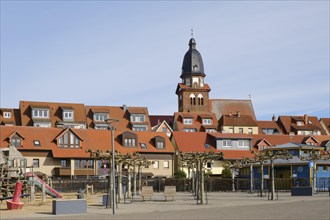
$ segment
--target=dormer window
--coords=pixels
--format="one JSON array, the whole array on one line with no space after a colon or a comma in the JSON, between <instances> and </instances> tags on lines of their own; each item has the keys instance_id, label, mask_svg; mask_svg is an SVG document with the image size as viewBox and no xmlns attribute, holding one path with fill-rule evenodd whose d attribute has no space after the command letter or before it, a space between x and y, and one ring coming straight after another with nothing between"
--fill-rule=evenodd
<instances>
[{"instance_id":1,"label":"dormer window","mask_svg":"<svg viewBox=\"0 0 330 220\"><path fill-rule=\"evenodd\" d=\"M189 125L193 124L193 119L191 118L184 118L183 120L183 124Z\"/></svg>"},{"instance_id":2,"label":"dormer window","mask_svg":"<svg viewBox=\"0 0 330 220\"><path fill-rule=\"evenodd\" d=\"M157 149L164 149L165 147L165 139L163 137L159 136L158 136L156 137L155 138L155 145Z\"/></svg>"},{"instance_id":3,"label":"dormer window","mask_svg":"<svg viewBox=\"0 0 330 220\"><path fill-rule=\"evenodd\" d=\"M203 119L202 122L203 125L212 125L212 119Z\"/></svg>"},{"instance_id":4,"label":"dormer window","mask_svg":"<svg viewBox=\"0 0 330 220\"><path fill-rule=\"evenodd\" d=\"M129 132L124 132L122 135L122 145L126 147L137 147L137 143L138 143L137 139L137 135L133 133Z\"/></svg>"},{"instance_id":5,"label":"dormer window","mask_svg":"<svg viewBox=\"0 0 330 220\"><path fill-rule=\"evenodd\" d=\"M94 121L100 121L105 122L106 120L107 118L108 120L108 113L94 113L93 118Z\"/></svg>"},{"instance_id":6,"label":"dormer window","mask_svg":"<svg viewBox=\"0 0 330 220\"><path fill-rule=\"evenodd\" d=\"M49 118L49 109L41 109L33 108L32 111L32 118Z\"/></svg>"},{"instance_id":7,"label":"dormer window","mask_svg":"<svg viewBox=\"0 0 330 220\"><path fill-rule=\"evenodd\" d=\"M66 121L72 121L74 118L74 111L72 110L68 111L70 110L67 110L63 111L63 120Z\"/></svg>"},{"instance_id":8,"label":"dormer window","mask_svg":"<svg viewBox=\"0 0 330 220\"><path fill-rule=\"evenodd\" d=\"M11 118L11 112L4 112L3 115L4 118Z\"/></svg>"},{"instance_id":9,"label":"dormer window","mask_svg":"<svg viewBox=\"0 0 330 220\"><path fill-rule=\"evenodd\" d=\"M22 139L18 134L14 134L11 138L11 145L15 147L21 147L22 145Z\"/></svg>"},{"instance_id":10,"label":"dormer window","mask_svg":"<svg viewBox=\"0 0 330 220\"><path fill-rule=\"evenodd\" d=\"M133 122L145 122L145 118L146 118L144 114L132 114L130 117L130 121Z\"/></svg>"},{"instance_id":11,"label":"dormer window","mask_svg":"<svg viewBox=\"0 0 330 220\"><path fill-rule=\"evenodd\" d=\"M296 124L299 126L303 126L305 124L301 121L297 121Z\"/></svg>"},{"instance_id":12,"label":"dormer window","mask_svg":"<svg viewBox=\"0 0 330 220\"><path fill-rule=\"evenodd\" d=\"M68 131L61 135L58 139L58 147L63 148L80 148L80 138L75 135L71 130L68 130Z\"/></svg>"}]
</instances>

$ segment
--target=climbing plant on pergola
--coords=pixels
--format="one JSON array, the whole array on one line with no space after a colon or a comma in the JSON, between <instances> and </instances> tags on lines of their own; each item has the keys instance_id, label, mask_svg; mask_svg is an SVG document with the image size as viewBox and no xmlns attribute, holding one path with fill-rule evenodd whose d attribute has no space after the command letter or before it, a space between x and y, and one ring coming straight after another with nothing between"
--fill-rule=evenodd
<instances>
[{"instance_id":1,"label":"climbing plant on pergola","mask_svg":"<svg viewBox=\"0 0 330 220\"><path fill-rule=\"evenodd\" d=\"M115 164L117 165L118 169L118 200L120 204L122 201L123 196L122 187L122 168L123 166L127 166L128 170L128 181L127 179L128 187L128 197L132 196L131 195L131 185L130 181L131 173L131 169L133 166L134 190L134 194L136 194L136 174L135 170L137 166L140 175L139 182L139 191L140 191L142 183L141 175L143 166L147 166L152 164L152 162L145 157L138 153L133 153L121 154L120 152L116 151L115 152L114 156L115 160ZM96 160L104 160L108 161L111 166L112 162L112 152L108 150L108 151L104 152L100 150L92 151L93 150L88 150L86 151L90 153L90 157Z\"/></svg>"},{"instance_id":2,"label":"climbing plant on pergola","mask_svg":"<svg viewBox=\"0 0 330 220\"><path fill-rule=\"evenodd\" d=\"M194 164L196 166L197 180L196 184L197 192L197 201L200 200L200 204L205 204L204 195L205 194L204 187L204 171L205 173L204 167L205 163L214 160L219 160L223 159L223 154L222 152L218 153L212 152L214 151L211 151L207 152L194 152L186 153L180 152L180 161L185 162L194 168Z\"/></svg>"},{"instance_id":3,"label":"climbing plant on pergola","mask_svg":"<svg viewBox=\"0 0 330 220\"><path fill-rule=\"evenodd\" d=\"M263 197L264 185L264 165L268 160L269 159L266 153L266 151L251 151L254 155L254 159L256 163L260 163L261 169L261 175L260 196Z\"/></svg>"}]
</instances>

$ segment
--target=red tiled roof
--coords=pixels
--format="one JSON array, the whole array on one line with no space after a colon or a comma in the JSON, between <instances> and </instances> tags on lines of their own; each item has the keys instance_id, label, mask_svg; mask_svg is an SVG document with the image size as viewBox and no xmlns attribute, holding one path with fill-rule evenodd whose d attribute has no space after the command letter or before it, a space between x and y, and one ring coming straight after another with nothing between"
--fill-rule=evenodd
<instances>
[{"instance_id":1,"label":"red tiled roof","mask_svg":"<svg viewBox=\"0 0 330 220\"><path fill-rule=\"evenodd\" d=\"M191 132L173 132L173 138L179 151L182 152L188 153L189 152L206 152L213 151L217 153L222 152L223 152L225 160L240 159L244 156L245 157L252 157L253 155L250 150L217 150L214 145L214 138L213 140L211 136L217 136L217 134L215 133L195 132L189 133ZM206 148L204 144L208 144L211 148Z\"/></svg>"},{"instance_id":2,"label":"red tiled roof","mask_svg":"<svg viewBox=\"0 0 330 220\"><path fill-rule=\"evenodd\" d=\"M256 121L257 125L259 129L259 132L257 133L261 134L263 133L262 130L264 128L277 129L280 134L282 133L282 132L276 121Z\"/></svg>"},{"instance_id":3,"label":"red tiled roof","mask_svg":"<svg viewBox=\"0 0 330 220\"><path fill-rule=\"evenodd\" d=\"M199 115L205 115L205 113L200 113L188 112L190 113L182 112L175 112L174 115L174 120L173 129L177 131L183 131L184 128L196 128L197 131L205 131L205 127L206 125L203 125L201 118L204 119ZM214 114L212 113L207 114L210 115L212 120L212 125L208 125L206 126L210 126L212 128L217 128L218 123ZM183 120L182 117L183 115L185 119L187 117L192 118L193 123L190 125L183 124Z\"/></svg>"},{"instance_id":4,"label":"red tiled roof","mask_svg":"<svg viewBox=\"0 0 330 220\"><path fill-rule=\"evenodd\" d=\"M82 129L69 129L81 139L81 148L77 149L69 148L71 149L61 148L57 147L56 138L57 137L68 129L49 128L10 126L0 126L0 148L9 147L8 138L13 132L17 132L26 138L23 141L23 146L17 148L20 150L38 151L45 150L51 151L54 158L89 158L90 154L86 152L89 149L94 150L100 150L104 151L111 150L111 132L108 130ZM142 149L140 144L136 147L123 147L121 144L121 131L115 131L115 150L124 154L127 153L139 152L148 153L161 153L174 154L174 147L165 133L147 132L134 132L138 137L138 143L146 143L147 149ZM164 138L165 142L165 149L157 149L154 145L153 138L156 136L160 136ZM34 140L40 140L41 146L36 147L33 143Z\"/></svg>"},{"instance_id":5,"label":"red tiled roof","mask_svg":"<svg viewBox=\"0 0 330 220\"><path fill-rule=\"evenodd\" d=\"M256 119L253 107L251 100L247 100L229 99L210 99L209 102L209 107L211 112L215 113L216 116L218 120L224 115L235 114L239 111L241 115L249 115L253 120L257 120Z\"/></svg>"},{"instance_id":6,"label":"red tiled roof","mask_svg":"<svg viewBox=\"0 0 330 220\"><path fill-rule=\"evenodd\" d=\"M0 124L6 124L17 125L17 126L21 125L20 109L4 108L0 108ZM9 118L4 118L4 112L9 112L11 113L11 117Z\"/></svg>"},{"instance_id":7,"label":"red tiled roof","mask_svg":"<svg viewBox=\"0 0 330 220\"><path fill-rule=\"evenodd\" d=\"M299 118L299 121L304 121L304 116L279 116L277 121L279 125L282 129L285 135L286 134L290 134L288 133L293 132L298 128L296 127L300 127L301 126L296 126L296 123L295 123ZM307 121L309 121L302 126L304 126L303 129L310 130L314 130L317 128L318 131L321 131L321 134L324 135L326 134L316 116L306 116L308 117Z\"/></svg>"},{"instance_id":8,"label":"red tiled roof","mask_svg":"<svg viewBox=\"0 0 330 220\"><path fill-rule=\"evenodd\" d=\"M34 108L40 108L49 109L49 115L52 127L55 127L56 122L62 122L62 108L63 106L67 106L74 110L74 118L73 123L86 123L86 120L84 104L70 103L62 103L44 102L24 101L20 101L20 111L22 123L22 126L33 126L31 107Z\"/></svg>"},{"instance_id":9,"label":"red tiled roof","mask_svg":"<svg viewBox=\"0 0 330 220\"><path fill-rule=\"evenodd\" d=\"M251 116L247 115L240 115L239 117L237 116L231 115L233 116L227 115L223 115L221 119L220 119L222 127L223 126L255 126L256 128L257 124L256 122Z\"/></svg>"},{"instance_id":10,"label":"red tiled roof","mask_svg":"<svg viewBox=\"0 0 330 220\"><path fill-rule=\"evenodd\" d=\"M147 125L149 131L151 130L149 118L148 109L145 107L139 107L107 106L86 106L87 124L88 128L94 128L93 117L93 112L97 112L101 110L105 112L109 112L109 118L118 119L119 121L116 128L117 130L126 131L131 130L130 113L135 112L133 113L137 114L137 112L145 114L147 116L145 117L146 121L142 123Z\"/></svg>"}]
</instances>

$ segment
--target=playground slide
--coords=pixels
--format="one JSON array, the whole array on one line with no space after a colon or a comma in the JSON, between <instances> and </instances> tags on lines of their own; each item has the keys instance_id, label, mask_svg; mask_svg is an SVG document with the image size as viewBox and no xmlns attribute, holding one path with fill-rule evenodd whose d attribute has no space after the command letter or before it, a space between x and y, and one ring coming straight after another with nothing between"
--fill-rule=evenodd
<instances>
[{"instance_id":1,"label":"playground slide","mask_svg":"<svg viewBox=\"0 0 330 220\"><path fill-rule=\"evenodd\" d=\"M62 195L57 192L57 191L52 188L46 183L41 179L38 176L34 175L33 178L34 181L36 186L40 188L41 189L43 184L44 186L45 184L45 189L46 193L54 198L62 198Z\"/></svg>"}]
</instances>

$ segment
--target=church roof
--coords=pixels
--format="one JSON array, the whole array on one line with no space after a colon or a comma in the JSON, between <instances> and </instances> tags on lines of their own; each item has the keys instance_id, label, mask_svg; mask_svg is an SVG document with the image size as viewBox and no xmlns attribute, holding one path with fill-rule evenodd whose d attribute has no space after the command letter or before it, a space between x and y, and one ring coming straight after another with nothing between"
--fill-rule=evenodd
<instances>
[{"instance_id":1,"label":"church roof","mask_svg":"<svg viewBox=\"0 0 330 220\"><path fill-rule=\"evenodd\" d=\"M194 38L191 38L189 42L189 49L186 53L183 60L182 71L181 79L182 77L189 75L196 75L205 76L203 62L201 55L197 49L196 48L196 42Z\"/></svg>"}]
</instances>

